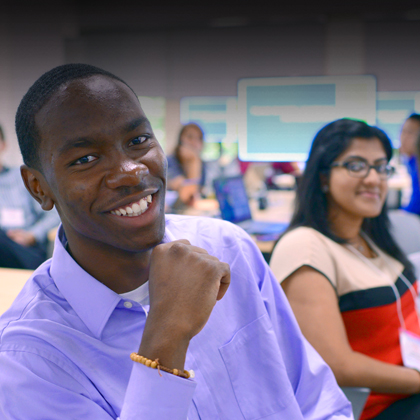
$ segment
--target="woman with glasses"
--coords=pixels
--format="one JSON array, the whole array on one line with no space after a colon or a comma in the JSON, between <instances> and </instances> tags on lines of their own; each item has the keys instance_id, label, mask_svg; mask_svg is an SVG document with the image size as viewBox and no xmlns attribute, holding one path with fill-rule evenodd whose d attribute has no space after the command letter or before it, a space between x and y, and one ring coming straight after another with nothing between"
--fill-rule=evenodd
<instances>
[{"instance_id":1,"label":"woman with glasses","mask_svg":"<svg viewBox=\"0 0 420 420\"><path fill-rule=\"evenodd\" d=\"M314 139L304 173L297 192L295 211L289 228L276 245L270 262L271 268L284 289L304 335L331 367L341 387L366 387L372 390L360 419L409 419L420 418L420 372L403 365L402 351L408 351L399 341L413 338L412 333L420 335L419 321L415 304L417 289L413 268L390 234L385 203L387 192L387 180L395 170L389 163L392 153L391 142L383 131L359 121L343 119L332 122L321 129Z\"/></svg>"}]
</instances>

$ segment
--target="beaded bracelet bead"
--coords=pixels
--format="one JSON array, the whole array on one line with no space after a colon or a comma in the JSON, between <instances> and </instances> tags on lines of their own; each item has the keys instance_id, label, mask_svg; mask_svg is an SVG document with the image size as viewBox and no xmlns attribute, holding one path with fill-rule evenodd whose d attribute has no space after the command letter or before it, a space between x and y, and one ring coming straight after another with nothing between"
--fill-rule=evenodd
<instances>
[{"instance_id":1,"label":"beaded bracelet bead","mask_svg":"<svg viewBox=\"0 0 420 420\"><path fill-rule=\"evenodd\" d=\"M158 369L159 375L162 376L160 372L160 370L161 370L168 373L188 379L189 379L191 375L189 371L186 370L182 371L178 369L170 369L165 367L160 364L159 359L152 360L133 352L130 356L131 360L135 362L140 363L148 367L150 367L154 369Z\"/></svg>"}]
</instances>

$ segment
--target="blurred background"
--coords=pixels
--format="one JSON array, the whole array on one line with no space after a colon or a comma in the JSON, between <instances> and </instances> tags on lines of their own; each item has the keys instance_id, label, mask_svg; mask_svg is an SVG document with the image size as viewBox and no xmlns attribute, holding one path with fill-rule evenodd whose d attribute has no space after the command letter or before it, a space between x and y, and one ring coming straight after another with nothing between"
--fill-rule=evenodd
<instances>
[{"instance_id":1,"label":"blurred background","mask_svg":"<svg viewBox=\"0 0 420 420\"><path fill-rule=\"evenodd\" d=\"M405 0L388 5L365 1L342 2L330 1L306 3L299 1L279 2L275 5L220 2L175 3L168 6L155 2L124 1L99 3L91 0L68 0L64 1L17 1L2 5L0 17L0 119L9 145L3 160L9 165L21 164L21 160L14 131L14 115L21 98L32 83L44 72L57 65L73 62L82 62L99 66L122 77L137 93L166 152L173 150L181 124L193 120L200 122L204 129L206 143L202 158L210 160L220 152L219 142L228 156L237 152L237 123L235 116L238 81L245 78L358 75L371 75L375 77L378 100L392 99L388 104L378 102L376 116L398 148L398 132L405 118L415 110L416 93L420 91L420 8L418 2Z\"/></svg>"}]
</instances>

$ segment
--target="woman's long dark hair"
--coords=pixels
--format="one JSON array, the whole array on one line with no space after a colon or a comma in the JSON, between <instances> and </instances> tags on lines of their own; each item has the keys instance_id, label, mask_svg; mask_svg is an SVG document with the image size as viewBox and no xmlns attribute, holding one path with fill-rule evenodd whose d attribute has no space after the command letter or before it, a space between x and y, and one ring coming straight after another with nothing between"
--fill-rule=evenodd
<instances>
[{"instance_id":1,"label":"woman's long dark hair","mask_svg":"<svg viewBox=\"0 0 420 420\"><path fill-rule=\"evenodd\" d=\"M328 205L326 195L321 188L321 176L329 178L331 165L341 153L349 147L354 138L373 139L378 138L383 146L389 162L392 156L392 148L390 139L383 131L376 127L370 126L362 121L347 119L339 119L322 128L314 138L304 172L298 185L294 213L287 231L300 226L311 227L338 243L347 243L346 239L338 237L331 229L328 219ZM414 268L392 237L389 230L390 224L385 204L377 217L364 219L362 229L379 248L402 263L409 273L414 276Z\"/></svg>"}]
</instances>

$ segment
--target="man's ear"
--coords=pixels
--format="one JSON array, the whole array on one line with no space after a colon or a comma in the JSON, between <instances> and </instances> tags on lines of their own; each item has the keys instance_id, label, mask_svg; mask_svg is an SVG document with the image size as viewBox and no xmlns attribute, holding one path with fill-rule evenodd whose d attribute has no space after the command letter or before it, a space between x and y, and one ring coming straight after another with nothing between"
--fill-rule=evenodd
<instances>
[{"instance_id":1,"label":"man's ear","mask_svg":"<svg viewBox=\"0 0 420 420\"><path fill-rule=\"evenodd\" d=\"M54 206L54 200L52 199L50 190L46 181L42 173L36 169L30 168L26 165L22 165L20 169L21 169L21 175L24 183L27 189L34 199L39 202L43 210L50 211Z\"/></svg>"}]
</instances>

